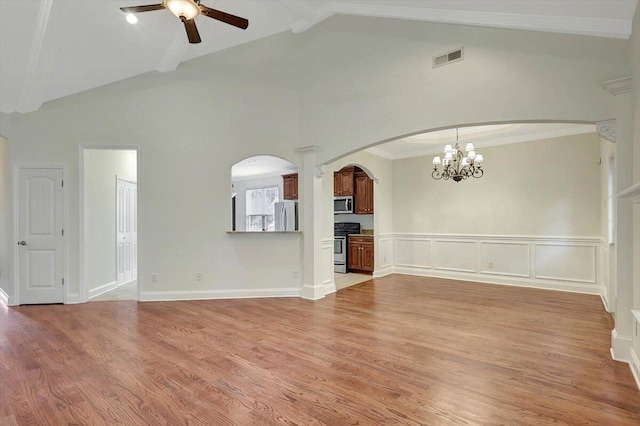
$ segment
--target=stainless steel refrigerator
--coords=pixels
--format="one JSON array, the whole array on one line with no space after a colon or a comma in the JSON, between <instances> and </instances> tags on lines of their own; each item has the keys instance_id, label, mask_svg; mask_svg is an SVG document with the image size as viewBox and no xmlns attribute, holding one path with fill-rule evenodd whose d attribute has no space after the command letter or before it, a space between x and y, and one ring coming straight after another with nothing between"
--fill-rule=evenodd
<instances>
[{"instance_id":1,"label":"stainless steel refrigerator","mask_svg":"<svg viewBox=\"0 0 640 426\"><path fill-rule=\"evenodd\" d=\"M294 201L283 201L274 203L275 219L275 231L294 231L298 230L298 203Z\"/></svg>"}]
</instances>

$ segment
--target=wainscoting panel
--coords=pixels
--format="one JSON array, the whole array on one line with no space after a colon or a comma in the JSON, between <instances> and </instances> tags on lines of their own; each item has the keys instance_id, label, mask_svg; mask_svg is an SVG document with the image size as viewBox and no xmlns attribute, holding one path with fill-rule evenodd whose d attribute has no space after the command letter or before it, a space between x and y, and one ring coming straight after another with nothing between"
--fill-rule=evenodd
<instances>
[{"instance_id":1,"label":"wainscoting panel","mask_svg":"<svg viewBox=\"0 0 640 426\"><path fill-rule=\"evenodd\" d=\"M612 312L611 307L611 302L610 298L611 294L610 290L609 269L609 248L608 243L603 241L600 245L599 266L599 279L601 290L601 296L606 309L608 312Z\"/></svg>"},{"instance_id":2,"label":"wainscoting panel","mask_svg":"<svg viewBox=\"0 0 640 426\"><path fill-rule=\"evenodd\" d=\"M432 243L430 239L424 238L425 239L403 238L399 237L395 239L395 264L398 266L403 266L419 268L432 268Z\"/></svg>"},{"instance_id":3,"label":"wainscoting panel","mask_svg":"<svg viewBox=\"0 0 640 426\"><path fill-rule=\"evenodd\" d=\"M484 241L480 243L480 269L483 274L490 274L530 278L531 274L530 265L531 267L530 243L526 242L518 242L500 241L488 242Z\"/></svg>"},{"instance_id":4,"label":"wainscoting panel","mask_svg":"<svg viewBox=\"0 0 640 426\"><path fill-rule=\"evenodd\" d=\"M476 272L477 262L477 250L475 241L445 240L435 240L435 261L436 269L441 270L464 272Z\"/></svg>"},{"instance_id":5,"label":"wainscoting panel","mask_svg":"<svg viewBox=\"0 0 640 426\"><path fill-rule=\"evenodd\" d=\"M536 278L540 279L561 280L577 282L581 282L596 283L596 250L595 245L587 245L556 242L557 243L537 243L534 245L535 249L535 264Z\"/></svg>"},{"instance_id":6,"label":"wainscoting panel","mask_svg":"<svg viewBox=\"0 0 640 426\"><path fill-rule=\"evenodd\" d=\"M380 268L387 268L392 266L393 258L393 239L392 235L387 234L379 236L379 254L378 259L380 264Z\"/></svg>"},{"instance_id":7,"label":"wainscoting panel","mask_svg":"<svg viewBox=\"0 0 640 426\"><path fill-rule=\"evenodd\" d=\"M329 294L335 292L336 288L334 278L334 238L324 238L322 241L322 281L324 288L324 293Z\"/></svg>"},{"instance_id":8,"label":"wainscoting panel","mask_svg":"<svg viewBox=\"0 0 640 426\"><path fill-rule=\"evenodd\" d=\"M604 252L599 249L601 242L600 238L582 237L557 237L485 235L423 234L393 233L395 263L389 268L391 272L498 284L541 288L595 294L601 294L603 269L601 258Z\"/></svg>"}]
</instances>

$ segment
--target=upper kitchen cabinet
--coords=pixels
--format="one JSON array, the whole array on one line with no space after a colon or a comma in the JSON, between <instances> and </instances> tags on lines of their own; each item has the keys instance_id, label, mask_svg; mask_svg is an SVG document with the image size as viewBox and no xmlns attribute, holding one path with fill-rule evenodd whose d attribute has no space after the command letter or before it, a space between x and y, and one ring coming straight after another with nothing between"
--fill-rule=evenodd
<instances>
[{"instance_id":1,"label":"upper kitchen cabinet","mask_svg":"<svg viewBox=\"0 0 640 426\"><path fill-rule=\"evenodd\" d=\"M339 171L334 173L334 196L354 196L354 179L355 167L345 167Z\"/></svg>"},{"instance_id":2,"label":"upper kitchen cabinet","mask_svg":"<svg viewBox=\"0 0 640 426\"><path fill-rule=\"evenodd\" d=\"M354 214L373 214L374 210L374 197L373 180L364 172L355 172L355 205Z\"/></svg>"},{"instance_id":3,"label":"upper kitchen cabinet","mask_svg":"<svg viewBox=\"0 0 640 426\"><path fill-rule=\"evenodd\" d=\"M283 183L283 200L298 200L298 176L297 172L292 174L288 174L282 175Z\"/></svg>"}]
</instances>

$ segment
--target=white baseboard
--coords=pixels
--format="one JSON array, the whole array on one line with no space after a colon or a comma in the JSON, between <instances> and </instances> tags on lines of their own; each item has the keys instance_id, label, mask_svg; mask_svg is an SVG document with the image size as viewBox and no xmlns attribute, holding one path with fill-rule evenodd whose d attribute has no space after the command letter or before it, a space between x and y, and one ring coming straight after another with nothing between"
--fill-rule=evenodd
<instances>
[{"instance_id":1,"label":"white baseboard","mask_svg":"<svg viewBox=\"0 0 640 426\"><path fill-rule=\"evenodd\" d=\"M77 293L70 293L72 294L67 294L66 297L65 304L77 304L84 303L84 302L80 300L80 295Z\"/></svg>"},{"instance_id":2,"label":"white baseboard","mask_svg":"<svg viewBox=\"0 0 640 426\"><path fill-rule=\"evenodd\" d=\"M318 300L324 297L324 286L322 285L310 286L312 285L303 285L302 289L299 294L301 298L309 300Z\"/></svg>"},{"instance_id":3,"label":"white baseboard","mask_svg":"<svg viewBox=\"0 0 640 426\"><path fill-rule=\"evenodd\" d=\"M630 352L631 357L630 366L633 375L637 385L640 390L640 359L633 349L633 347Z\"/></svg>"},{"instance_id":4,"label":"white baseboard","mask_svg":"<svg viewBox=\"0 0 640 426\"><path fill-rule=\"evenodd\" d=\"M140 293L140 301L175 301L198 300L232 299L243 298L257 298L280 297L300 297L300 288L276 288L274 289L251 289L223 290L177 291L144 291Z\"/></svg>"},{"instance_id":5,"label":"white baseboard","mask_svg":"<svg viewBox=\"0 0 640 426\"><path fill-rule=\"evenodd\" d=\"M611 351L612 359L616 361L631 363L630 355L632 346L632 338L629 336L624 336L618 335L617 330L614 328L611 333Z\"/></svg>"},{"instance_id":6,"label":"white baseboard","mask_svg":"<svg viewBox=\"0 0 640 426\"><path fill-rule=\"evenodd\" d=\"M117 281L114 281L109 283L93 288L88 291L88 298L89 300L112 290L116 289L118 286Z\"/></svg>"},{"instance_id":7,"label":"white baseboard","mask_svg":"<svg viewBox=\"0 0 640 426\"><path fill-rule=\"evenodd\" d=\"M0 290L0 303L1 303L7 306L12 306L13 304L12 296L9 296L1 287Z\"/></svg>"},{"instance_id":8,"label":"white baseboard","mask_svg":"<svg viewBox=\"0 0 640 426\"><path fill-rule=\"evenodd\" d=\"M331 280L323 283L324 287L324 293L325 295L333 293L335 293L337 290L335 283L333 280Z\"/></svg>"},{"instance_id":9,"label":"white baseboard","mask_svg":"<svg viewBox=\"0 0 640 426\"><path fill-rule=\"evenodd\" d=\"M380 278L391 274L394 273L394 268L390 265L388 265L381 268L374 270L373 274L373 278Z\"/></svg>"},{"instance_id":10,"label":"white baseboard","mask_svg":"<svg viewBox=\"0 0 640 426\"><path fill-rule=\"evenodd\" d=\"M551 290L598 295L600 290L597 285L558 281L544 281L530 278L510 277L503 277L491 275L483 275L471 273L466 273L419 268L399 266L393 268L393 273L439 278L456 280L469 281L491 284L504 285Z\"/></svg>"},{"instance_id":11,"label":"white baseboard","mask_svg":"<svg viewBox=\"0 0 640 426\"><path fill-rule=\"evenodd\" d=\"M610 313L612 312L609 306L608 299L606 296L606 294L601 291L600 296L602 302L605 309L608 313Z\"/></svg>"}]
</instances>

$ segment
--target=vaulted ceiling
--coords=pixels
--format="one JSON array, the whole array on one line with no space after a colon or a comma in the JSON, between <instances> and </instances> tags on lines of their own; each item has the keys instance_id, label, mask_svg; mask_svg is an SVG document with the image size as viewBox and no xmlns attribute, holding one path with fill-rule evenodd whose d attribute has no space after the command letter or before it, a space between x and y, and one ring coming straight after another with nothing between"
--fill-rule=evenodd
<instances>
[{"instance_id":1,"label":"vaulted ceiling","mask_svg":"<svg viewBox=\"0 0 640 426\"><path fill-rule=\"evenodd\" d=\"M632 19L638 0L570 0L566 1L532 0L485 1L421 0L201 0L204 5L246 18L251 22L246 31L203 17L195 18L203 43L189 45L182 23L167 10L141 13L137 25L128 24L119 7L161 3L157 0L0 0L0 111L7 113L35 111L45 102L152 71L170 72L178 67L181 62L284 31L302 32L335 14L343 14L553 32L625 39L630 36Z\"/></svg>"}]
</instances>

